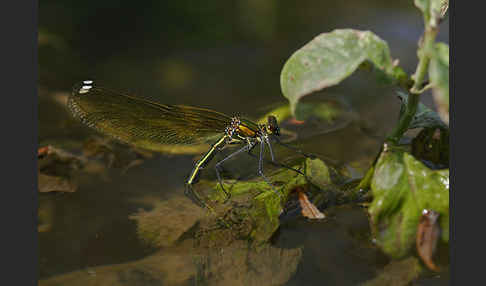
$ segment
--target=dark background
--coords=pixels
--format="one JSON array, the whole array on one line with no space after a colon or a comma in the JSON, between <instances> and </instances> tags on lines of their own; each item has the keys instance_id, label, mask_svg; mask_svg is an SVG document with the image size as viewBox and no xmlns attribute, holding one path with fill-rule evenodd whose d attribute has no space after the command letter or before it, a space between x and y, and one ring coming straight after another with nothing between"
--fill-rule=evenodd
<instances>
[{"instance_id":1,"label":"dark background","mask_svg":"<svg viewBox=\"0 0 486 286\"><path fill-rule=\"evenodd\" d=\"M295 51L320 33L345 28L370 30L388 42L392 55L409 74L414 73L417 61L416 52L417 43L423 31L422 15L411 1L255 1L211 1L207 2L183 1L146 1L139 3L124 1L43 1L39 3L39 86L50 92L70 92L72 85L81 80L94 79L108 87L167 104L182 104L206 107L230 114L238 113L255 118L262 115L273 103L287 103L280 90L280 72L285 62ZM399 102L395 95L396 89L377 83L375 75L359 71L340 84L305 98L334 96L346 101L359 115L372 135L383 138L394 125L398 116ZM354 143L356 133L348 136L326 137L327 147L321 154L346 162L360 155L361 151L345 142ZM39 138L41 142L56 131L41 123L49 121L56 112L41 104L39 108L40 131ZM448 42L448 19L440 27L438 40ZM428 107L435 107L429 93L421 99Z\"/></svg>"},{"instance_id":2,"label":"dark background","mask_svg":"<svg viewBox=\"0 0 486 286\"><path fill-rule=\"evenodd\" d=\"M39 83L55 90L69 90L74 82L90 78L97 79L114 88L131 91L141 96L155 98L163 102L210 106L220 110L248 112L257 106L284 100L281 96L279 81L280 69L291 54L320 33L339 28L351 28L372 31L389 43L393 58L398 58L403 68L412 74L416 64L416 46L423 29L422 17L411 1L207 1L146 1L140 2L107 0L103 1L39 1ZM345 96L359 100L368 100L369 93L360 86L353 88L356 83L350 82L348 89L338 89ZM441 26L438 40L448 42L448 21Z\"/></svg>"}]
</instances>

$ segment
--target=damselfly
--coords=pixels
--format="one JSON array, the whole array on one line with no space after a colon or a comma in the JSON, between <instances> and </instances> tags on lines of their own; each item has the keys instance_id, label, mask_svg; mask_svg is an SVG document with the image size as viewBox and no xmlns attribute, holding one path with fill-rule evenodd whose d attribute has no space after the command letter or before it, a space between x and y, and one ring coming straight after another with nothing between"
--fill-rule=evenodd
<instances>
[{"instance_id":1,"label":"damselfly","mask_svg":"<svg viewBox=\"0 0 486 286\"><path fill-rule=\"evenodd\" d=\"M208 207L198 194L193 190L192 185L197 182L199 173L224 146L231 144L242 144L242 147L217 163L215 167L217 178L228 200L230 193L224 188L221 176L222 164L229 159L244 152L254 156L251 151L260 143L258 173L271 187L278 194L268 178L263 174L263 167L265 146L268 146L272 162L280 166L289 167L276 161L273 151L271 142L274 141L293 150L307 157L312 157L280 141L278 137L280 135L277 120L274 116L268 116L267 124L259 124L237 116L228 116L222 113L207 109L181 105L165 105L149 101L96 85L91 79L74 85L72 92L68 100L68 106L74 116L90 127L124 142L143 148L159 151L169 146L187 147L212 142L211 147L196 163L186 182L185 194L201 206Z\"/></svg>"}]
</instances>

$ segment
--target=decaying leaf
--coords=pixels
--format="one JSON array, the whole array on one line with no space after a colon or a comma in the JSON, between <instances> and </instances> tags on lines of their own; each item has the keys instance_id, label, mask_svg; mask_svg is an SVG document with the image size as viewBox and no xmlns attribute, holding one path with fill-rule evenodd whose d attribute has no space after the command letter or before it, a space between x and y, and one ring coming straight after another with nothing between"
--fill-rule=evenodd
<instances>
[{"instance_id":1,"label":"decaying leaf","mask_svg":"<svg viewBox=\"0 0 486 286\"><path fill-rule=\"evenodd\" d=\"M58 176L54 176L43 174L39 172L38 175L38 188L39 192L51 192L55 191L60 192L75 192L77 188L78 187L67 178L65 178Z\"/></svg>"},{"instance_id":2,"label":"decaying leaf","mask_svg":"<svg viewBox=\"0 0 486 286\"><path fill-rule=\"evenodd\" d=\"M76 156L53 146L51 145L45 145L47 146L39 147L38 150L38 158L41 158L47 155L51 155L56 154L61 158L64 159L68 159Z\"/></svg>"},{"instance_id":3,"label":"decaying leaf","mask_svg":"<svg viewBox=\"0 0 486 286\"><path fill-rule=\"evenodd\" d=\"M315 205L310 202L306 195L303 191L299 189L298 192L298 196L300 205L302 209L302 215L310 219L324 219L325 215L319 211Z\"/></svg>"},{"instance_id":4,"label":"decaying leaf","mask_svg":"<svg viewBox=\"0 0 486 286\"><path fill-rule=\"evenodd\" d=\"M41 158L47 155L48 155L49 150L49 146L46 146L38 148L38 158Z\"/></svg>"},{"instance_id":5,"label":"decaying leaf","mask_svg":"<svg viewBox=\"0 0 486 286\"><path fill-rule=\"evenodd\" d=\"M153 152L121 144L110 138L105 138L91 137L83 143L83 155L89 158L97 158L104 162L108 168L122 168L122 173L126 173L132 167L140 165L147 159L153 157Z\"/></svg>"},{"instance_id":6,"label":"decaying leaf","mask_svg":"<svg viewBox=\"0 0 486 286\"><path fill-rule=\"evenodd\" d=\"M440 233L440 229L438 223L439 213L432 210L423 210L421 219L417 229L416 243L417 251L420 256L428 268L434 271L439 271L439 268L435 264L432 259L436 249Z\"/></svg>"},{"instance_id":7,"label":"decaying leaf","mask_svg":"<svg viewBox=\"0 0 486 286\"><path fill-rule=\"evenodd\" d=\"M81 158L63 150L48 145L38 148L38 192L51 192L55 191L60 192L75 192L77 188L77 185L71 181L71 173L73 170L81 168L84 162Z\"/></svg>"},{"instance_id":8,"label":"decaying leaf","mask_svg":"<svg viewBox=\"0 0 486 286\"><path fill-rule=\"evenodd\" d=\"M49 167L55 165L55 164L59 165L63 165L63 169L76 169L81 168L86 161L83 157L75 155L59 148L54 147L50 145L45 146L38 148L38 168L43 171Z\"/></svg>"}]
</instances>

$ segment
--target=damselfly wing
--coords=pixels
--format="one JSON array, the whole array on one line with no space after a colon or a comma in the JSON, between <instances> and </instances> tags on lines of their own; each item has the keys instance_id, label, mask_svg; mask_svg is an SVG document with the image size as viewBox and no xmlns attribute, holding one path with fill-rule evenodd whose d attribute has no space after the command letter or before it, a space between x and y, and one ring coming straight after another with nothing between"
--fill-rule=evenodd
<instances>
[{"instance_id":1,"label":"damselfly wing","mask_svg":"<svg viewBox=\"0 0 486 286\"><path fill-rule=\"evenodd\" d=\"M180 105L166 105L153 102L112 90L98 85L92 81L84 81L75 85L68 100L68 106L71 111L80 121L102 133L109 135L121 141L151 150L164 152L172 148L190 148L195 145L214 143L224 132L226 127L231 123L232 118L224 114L207 109Z\"/></svg>"}]
</instances>

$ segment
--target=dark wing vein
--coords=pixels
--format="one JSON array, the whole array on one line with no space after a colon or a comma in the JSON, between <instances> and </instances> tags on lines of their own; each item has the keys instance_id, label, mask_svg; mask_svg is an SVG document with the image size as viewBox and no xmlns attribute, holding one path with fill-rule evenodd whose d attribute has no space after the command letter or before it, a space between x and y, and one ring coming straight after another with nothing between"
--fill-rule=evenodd
<instances>
[{"instance_id":1,"label":"dark wing vein","mask_svg":"<svg viewBox=\"0 0 486 286\"><path fill-rule=\"evenodd\" d=\"M105 134L109 135L127 143L146 148L158 150L158 145L193 145L209 143L219 136L223 135L225 128L231 123L231 118L224 114L211 110L189 106L175 105L165 105L130 96L105 88L96 85L96 83L90 84L83 82L75 85L68 101L68 106L72 113L85 124Z\"/></svg>"}]
</instances>

